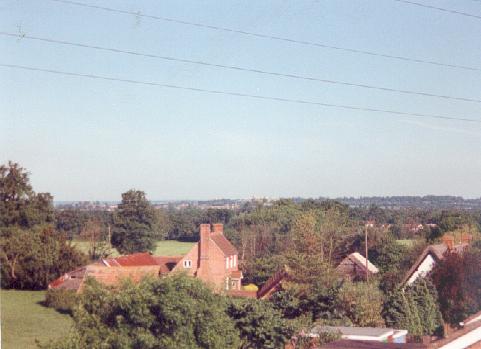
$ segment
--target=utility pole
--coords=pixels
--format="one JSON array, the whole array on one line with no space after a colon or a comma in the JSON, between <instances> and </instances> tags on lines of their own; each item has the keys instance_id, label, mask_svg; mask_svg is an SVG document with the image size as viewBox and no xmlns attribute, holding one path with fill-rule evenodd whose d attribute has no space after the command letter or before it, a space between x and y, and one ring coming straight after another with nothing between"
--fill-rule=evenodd
<instances>
[{"instance_id":1,"label":"utility pole","mask_svg":"<svg viewBox=\"0 0 481 349\"><path fill-rule=\"evenodd\" d=\"M108 225L108 244L110 249L112 248L111 241L111 235L110 222Z\"/></svg>"},{"instance_id":2,"label":"utility pole","mask_svg":"<svg viewBox=\"0 0 481 349\"><path fill-rule=\"evenodd\" d=\"M366 223L365 228L365 250L366 266L365 264L366 272L366 282L370 281L369 280L368 258L368 228Z\"/></svg>"}]
</instances>

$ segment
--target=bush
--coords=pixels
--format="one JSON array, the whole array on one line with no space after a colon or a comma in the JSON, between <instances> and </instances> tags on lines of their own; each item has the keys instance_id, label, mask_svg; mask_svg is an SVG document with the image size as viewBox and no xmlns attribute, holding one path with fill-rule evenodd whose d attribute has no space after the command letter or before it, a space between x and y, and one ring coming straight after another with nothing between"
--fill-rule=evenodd
<instances>
[{"instance_id":1,"label":"bush","mask_svg":"<svg viewBox=\"0 0 481 349\"><path fill-rule=\"evenodd\" d=\"M55 290L51 289L47 291L45 299L45 305L48 307L53 308L59 312L72 314L74 308L78 301L78 297L75 291L62 289Z\"/></svg>"}]
</instances>

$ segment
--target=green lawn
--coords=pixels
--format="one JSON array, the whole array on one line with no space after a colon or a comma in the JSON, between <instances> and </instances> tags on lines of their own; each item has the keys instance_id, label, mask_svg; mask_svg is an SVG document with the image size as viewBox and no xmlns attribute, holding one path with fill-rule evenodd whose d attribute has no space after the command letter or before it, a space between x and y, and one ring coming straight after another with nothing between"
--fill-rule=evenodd
<instances>
[{"instance_id":1,"label":"green lawn","mask_svg":"<svg viewBox=\"0 0 481 349\"><path fill-rule=\"evenodd\" d=\"M165 240L157 242L157 246L155 252L154 250L154 255L172 256L177 255L183 255L190 251L194 243L190 242L183 242L172 240Z\"/></svg>"},{"instance_id":2,"label":"green lawn","mask_svg":"<svg viewBox=\"0 0 481 349\"><path fill-rule=\"evenodd\" d=\"M195 243L189 242L182 242L174 240L165 240L161 241L158 241L156 248L153 254L156 255L170 256L187 254L194 244ZM87 254L89 246L87 241L79 241L77 240L72 242L78 249ZM113 249L112 257L115 257L119 255L116 249Z\"/></svg>"},{"instance_id":3,"label":"green lawn","mask_svg":"<svg viewBox=\"0 0 481 349\"><path fill-rule=\"evenodd\" d=\"M1 290L0 296L1 306L1 345L2 349L30 349L37 348L35 341L37 339L42 343L51 339L55 339L67 334L73 323L70 316L61 314L53 309L42 306L39 302L44 301L45 291L12 291Z\"/></svg>"}]
</instances>

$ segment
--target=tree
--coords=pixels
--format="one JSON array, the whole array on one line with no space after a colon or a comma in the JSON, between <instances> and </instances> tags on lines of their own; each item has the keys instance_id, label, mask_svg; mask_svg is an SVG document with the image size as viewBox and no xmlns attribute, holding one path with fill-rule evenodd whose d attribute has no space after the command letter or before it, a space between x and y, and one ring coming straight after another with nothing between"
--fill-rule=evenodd
<instances>
[{"instance_id":1,"label":"tree","mask_svg":"<svg viewBox=\"0 0 481 349\"><path fill-rule=\"evenodd\" d=\"M164 278L147 279L136 285L130 282L123 283L115 292L91 280L87 284L78 308L74 312L74 331L67 337L57 342L48 344L43 348L110 349L119 348L166 349L189 348L210 348L214 349L235 348L239 346L239 332L226 312L227 303L224 297L214 293L199 280L182 275L176 275Z\"/></svg>"},{"instance_id":2,"label":"tree","mask_svg":"<svg viewBox=\"0 0 481 349\"><path fill-rule=\"evenodd\" d=\"M458 326L465 318L481 309L481 271L479 267L481 264L481 252L476 249L469 249L463 253L448 252L441 261L436 264L431 274L431 277L439 295L440 310L443 316L444 320L454 326Z\"/></svg>"},{"instance_id":3,"label":"tree","mask_svg":"<svg viewBox=\"0 0 481 349\"><path fill-rule=\"evenodd\" d=\"M403 289L399 288L388 294L384 303L382 314L388 327L400 328L408 330L411 335L416 336L442 334L442 329L443 319L438 304L438 299L436 290L429 279L419 278L414 284Z\"/></svg>"},{"instance_id":4,"label":"tree","mask_svg":"<svg viewBox=\"0 0 481 349\"><path fill-rule=\"evenodd\" d=\"M348 281L344 283L339 296L341 306L346 317L351 321L353 325L363 327L379 327L385 324L381 315L383 300L383 295L375 282L357 282L353 283Z\"/></svg>"},{"instance_id":5,"label":"tree","mask_svg":"<svg viewBox=\"0 0 481 349\"><path fill-rule=\"evenodd\" d=\"M111 252L110 243L108 235L103 229L103 227L99 219L89 219L85 224L79 236L89 242L89 255L90 259L94 260L100 258L104 258L108 256Z\"/></svg>"},{"instance_id":6,"label":"tree","mask_svg":"<svg viewBox=\"0 0 481 349\"><path fill-rule=\"evenodd\" d=\"M68 243L65 236L49 227L37 227L27 231L16 228L8 230L3 230L0 235L1 288L29 289L36 290L47 288L48 283L66 272L86 263L85 256Z\"/></svg>"},{"instance_id":7,"label":"tree","mask_svg":"<svg viewBox=\"0 0 481 349\"><path fill-rule=\"evenodd\" d=\"M291 327L286 320L282 318L281 313L273 308L271 303L254 299L232 299L227 309L227 313L233 321L240 334L241 344L239 348L244 349L248 349L263 348L268 349L281 348L290 339L294 332L294 328Z\"/></svg>"},{"instance_id":8,"label":"tree","mask_svg":"<svg viewBox=\"0 0 481 349\"><path fill-rule=\"evenodd\" d=\"M114 215L114 223L112 235L112 245L117 248L120 253L130 253L148 251L153 251L155 247L156 237L155 226L156 222L154 209L145 196L145 192L134 190L130 190L122 195L122 201L118 206L117 210Z\"/></svg>"},{"instance_id":9,"label":"tree","mask_svg":"<svg viewBox=\"0 0 481 349\"><path fill-rule=\"evenodd\" d=\"M9 161L7 165L0 165L0 228L16 226L27 229L39 224L49 223L53 223L54 219L53 200L52 196L48 193L35 193L30 183L29 176L25 169L17 163Z\"/></svg>"}]
</instances>

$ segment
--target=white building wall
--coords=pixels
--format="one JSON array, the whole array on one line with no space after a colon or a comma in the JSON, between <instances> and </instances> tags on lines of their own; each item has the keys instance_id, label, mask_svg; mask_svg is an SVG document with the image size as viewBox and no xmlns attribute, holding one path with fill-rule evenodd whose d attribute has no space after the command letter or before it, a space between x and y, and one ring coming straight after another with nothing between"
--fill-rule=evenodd
<instances>
[{"instance_id":1,"label":"white building wall","mask_svg":"<svg viewBox=\"0 0 481 349\"><path fill-rule=\"evenodd\" d=\"M434 267L435 263L436 263L433 257L429 254L426 257L407 281L407 284L410 285L416 281L418 277L423 277L427 275Z\"/></svg>"}]
</instances>

